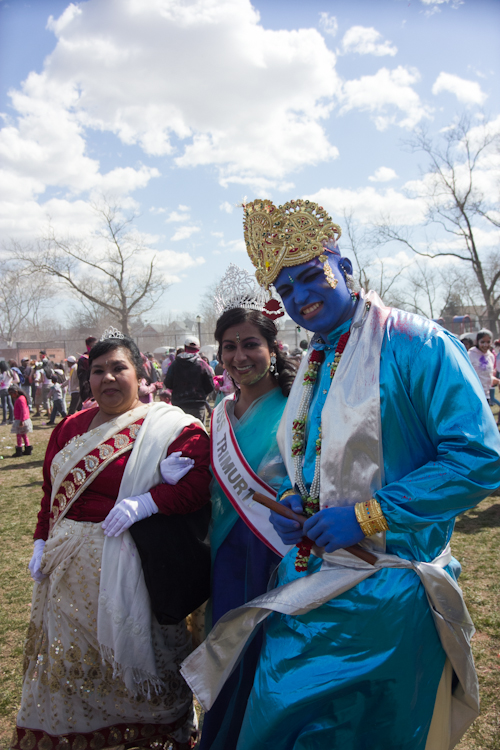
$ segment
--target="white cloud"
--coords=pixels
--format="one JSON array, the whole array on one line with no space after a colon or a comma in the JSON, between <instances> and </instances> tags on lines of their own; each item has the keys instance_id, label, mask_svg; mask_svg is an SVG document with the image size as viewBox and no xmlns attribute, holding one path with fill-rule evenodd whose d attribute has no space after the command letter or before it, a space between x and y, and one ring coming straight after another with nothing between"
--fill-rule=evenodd
<instances>
[{"instance_id":1,"label":"white cloud","mask_svg":"<svg viewBox=\"0 0 500 750\"><path fill-rule=\"evenodd\" d=\"M253 175L245 174L247 175L222 177L219 183L224 187L228 187L232 184L244 185L250 187L255 194L268 194L275 190L282 192L288 192L294 188L295 184L290 181L283 180L278 181L272 178L257 175ZM335 150L338 155L337 149Z\"/></svg>"},{"instance_id":2,"label":"white cloud","mask_svg":"<svg viewBox=\"0 0 500 750\"><path fill-rule=\"evenodd\" d=\"M422 3L427 6L438 6L444 4L449 4L451 1L451 7L456 8L463 4L464 4L464 0L421 0Z\"/></svg>"},{"instance_id":3,"label":"white cloud","mask_svg":"<svg viewBox=\"0 0 500 750\"><path fill-rule=\"evenodd\" d=\"M368 180L372 182L387 182L397 178L397 173L391 168L385 167L381 167L376 170L374 174L368 177Z\"/></svg>"},{"instance_id":4,"label":"white cloud","mask_svg":"<svg viewBox=\"0 0 500 750\"><path fill-rule=\"evenodd\" d=\"M86 238L98 228L97 217L92 213L88 204L83 200L70 201L63 199L53 198L41 204L33 200L18 200L14 197L10 200L6 196L0 203L0 233L7 241L11 238L24 242L29 242L42 233L47 226L49 219L56 232L59 236L67 236L69 232L74 237ZM5 194L7 195L8 185L5 185ZM0 178L0 193L3 192Z\"/></svg>"},{"instance_id":5,"label":"white cloud","mask_svg":"<svg viewBox=\"0 0 500 750\"><path fill-rule=\"evenodd\" d=\"M496 229L492 230L474 226L474 240L476 245L479 250L487 251L493 247L498 247L500 239L500 230ZM432 252L442 252L447 251L463 253L464 247L464 239L459 237L455 239L442 239L433 241L430 247Z\"/></svg>"},{"instance_id":6,"label":"white cloud","mask_svg":"<svg viewBox=\"0 0 500 750\"><path fill-rule=\"evenodd\" d=\"M176 241L188 239L191 235L200 231L200 228L195 226L182 226L175 232L170 241Z\"/></svg>"},{"instance_id":7,"label":"white cloud","mask_svg":"<svg viewBox=\"0 0 500 750\"><path fill-rule=\"evenodd\" d=\"M224 247L231 252L239 252L246 253L246 247L245 243L243 239L237 239L235 240L231 240L225 243L224 242Z\"/></svg>"},{"instance_id":8,"label":"white cloud","mask_svg":"<svg viewBox=\"0 0 500 750\"><path fill-rule=\"evenodd\" d=\"M392 71L382 67L374 76L366 76L345 82L340 100L343 104L339 113L343 114L353 109L357 109L370 112L377 128L382 131L392 124L409 129L413 128L424 118L429 118L432 110L421 102L419 96L411 86L420 80L420 73L414 68L399 66ZM399 122L395 110L399 110L405 115Z\"/></svg>"},{"instance_id":9,"label":"white cloud","mask_svg":"<svg viewBox=\"0 0 500 750\"><path fill-rule=\"evenodd\" d=\"M401 224L417 225L423 221L425 216L425 202L416 198L411 198L391 188L379 193L374 187L366 187L356 190L352 190L340 188L321 188L316 194L304 196L325 207L342 229L342 218L344 211L353 213L356 220L362 223L377 223L382 216L390 217L394 223Z\"/></svg>"},{"instance_id":10,"label":"white cloud","mask_svg":"<svg viewBox=\"0 0 500 750\"><path fill-rule=\"evenodd\" d=\"M220 239L217 246L223 248L230 252L246 252L246 247L245 243L243 239L239 239L226 241L223 238L225 234L216 232L218 233L213 232L212 234L219 237L220 235ZM221 254L221 251L215 250L212 252L215 254Z\"/></svg>"},{"instance_id":11,"label":"white cloud","mask_svg":"<svg viewBox=\"0 0 500 750\"><path fill-rule=\"evenodd\" d=\"M435 82L432 88L432 94L437 95L443 92L448 92L454 94L460 102L467 104L473 104L482 105L488 96L482 91L479 83L474 81L463 79L455 75L441 72Z\"/></svg>"},{"instance_id":12,"label":"white cloud","mask_svg":"<svg viewBox=\"0 0 500 750\"><path fill-rule=\"evenodd\" d=\"M424 13L425 16L430 17L437 13L441 13L441 5L450 3L450 0L422 0L420 1L429 8ZM451 8L455 10L464 4L465 0L451 0Z\"/></svg>"},{"instance_id":13,"label":"white cloud","mask_svg":"<svg viewBox=\"0 0 500 750\"><path fill-rule=\"evenodd\" d=\"M371 54L377 56L382 56L389 55L394 56L397 52L397 48L387 41L382 41L382 35L374 27L352 26L345 34L341 43L341 54L355 53L362 54Z\"/></svg>"},{"instance_id":14,"label":"white cloud","mask_svg":"<svg viewBox=\"0 0 500 750\"><path fill-rule=\"evenodd\" d=\"M223 211L229 214L233 213L234 208L233 204L229 203L228 201L224 201L219 207L221 211Z\"/></svg>"},{"instance_id":15,"label":"white cloud","mask_svg":"<svg viewBox=\"0 0 500 750\"><path fill-rule=\"evenodd\" d=\"M328 12L320 12L320 27L323 28L324 32L332 36L335 36L338 30L338 24L337 20L335 16L331 16Z\"/></svg>"},{"instance_id":16,"label":"white cloud","mask_svg":"<svg viewBox=\"0 0 500 750\"><path fill-rule=\"evenodd\" d=\"M130 167L121 168L117 168L103 175L99 175L100 179L96 180L96 184L94 189L99 191L103 194L116 196L126 194L134 191L147 185L151 178L160 176L158 169L143 166L138 169L134 169Z\"/></svg>"},{"instance_id":17,"label":"white cloud","mask_svg":"<svg viewBox=\"0 0 500 750\"><path fill-rule=\"evenodd\" d=\"M241 184L261 193L294 188L289 176L296 170L337 158L339 150L329 142L325 126L342 83L335 69L336 58L317 29L273 30L264 28L250 0L89 0L70 4L58 19L50 18L47 27L57 37L54 51L46 57L41 73L32 72L18 89L10 91L13 115L3 115L4 126L0 131L0 160L5 171L0 176L0 224L14 226L10 220L21 203L20 215L28 216L27 226L38 226L54 193L69 203L95 193L112 193L126 204L128 194L142 188L159 175L158 170L135 162L107 172L89 143L94 131L113 134L124 144L139 146L147 155L167 157L167 165L185 169L202 165L215 167L221 185ZM171 212L171 221L189 223L188 209ZM322 25L332 34L334 17L326 16ZM15 225L20 236L25 234L25 226Z\"/></svg>"},{"instance_id":18,"label":"white cloud","mask_svg":"<svg viewBox=\"0 0 500 750\"><path fill-rule=\"evenodd\" d=\"M335 70L335 58L317 29L265 30L249 0L194 0L190 3L128 0L90 0L49 23L59 40L55 50L47 59L44 72L34 77L32 90L24 94L48 111L54 110L58 91L65 92L66 100L58 106L77 132L82 126L114 132L125 144L138 144L150 155L172 155L179 167L216 164L224 181L236 177L252 178L259 174L280 181L285 174L300 167L337 157L337 151L329 142L321 121L329 115L332 98L341 86ZM179 144L174 153L173 138Z\"/></svg>"},{"instance_id":19,"label":"white cloud","mask_svg":"<svg viewBox=\"0 0 500 750\"><path fill-rule=\"evenodd\" d=\"M403 250L391 255L382 255L374 259L375 264L386 269L391 268L395 271L400 268L407 267L415 263L417 259L415 255L411 255Z\"/></svg>"},{"instance_id":20,"label":"white cloud","mask_svg":"<svg viewBox=\"0 0 500 750\"><path fill-rule=\"evenodd\" d=\"M156 262L158 270L164 274L169 282L174 283L182 281L177 274L181 273L187 269L202 265L207 261L202 257L193 258L189 253L181 253L166 249L152 253L156 255Z\"/></svg>"},{"instance_id":21,"label":"white cloud","mask_svg":"<svg viewBox=\"0 0 500 750\"><path fill-rule=\"evenodd\" d=\"M190 208L187 206L179 205L177 210L170 212L169 216L165 219L165 223L178 222L184 222L189 220L190 216Z\"/></svg>"}]
</instances>

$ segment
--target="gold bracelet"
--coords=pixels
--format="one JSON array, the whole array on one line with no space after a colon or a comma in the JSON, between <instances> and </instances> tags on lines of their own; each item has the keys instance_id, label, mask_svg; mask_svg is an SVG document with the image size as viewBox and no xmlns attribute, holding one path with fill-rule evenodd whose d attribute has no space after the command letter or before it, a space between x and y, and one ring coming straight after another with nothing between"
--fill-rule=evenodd
<instances>
[{"instance_id":1,"label":"gold bracelet","mask_svg":"<svg viewBox=\"0 0 500 750\"><path fill-rule=\"evenodd\" d=\"M380 506L379 501L372 499L368 501L356 503L354 507L356 518L365 536L368 537L382 531L387 531L389 527Z\"/></svg>"},{"instance_id":2,"label":"gold bracelet","mask_svg":"<svg viewBox=\"0 0 500 750\"><path fill-rule=\"evenodd\" d=\"M298 493L294 490L292 489L288 489L290 490L287 490L282 494L280 498L280 502L285 498L292 495L296 495Z\"/></svg>"}]
</instances>

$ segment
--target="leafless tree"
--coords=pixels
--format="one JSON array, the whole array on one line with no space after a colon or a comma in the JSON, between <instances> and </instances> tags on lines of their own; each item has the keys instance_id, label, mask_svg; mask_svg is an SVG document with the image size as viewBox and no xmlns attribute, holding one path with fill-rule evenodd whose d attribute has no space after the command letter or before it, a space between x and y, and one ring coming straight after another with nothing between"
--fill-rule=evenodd
<instances>
[{"instance_id":1,"label":"leafless tree","mask_svg":"<svg viewBox=\"0 0 500 750\"><path fill-rule=\"evenodd\" d=\"M35 329L38 324L38 319L44 303L48 296L45 286L39 276L23 274L22 270L18 265L4 261L0 263L0 337L10 345L19 338L21 331L26 328Z\"/></svg>"},{"instance_id":2,"label":"leafless tree","mask_svg":"<svg viewBox=\"0 0 500 750\"><path fill-rule=\"evenodd\" d=\"M70 307L67 314L67 324L69 328L85 336L90 335L95 335L99 332L101 332L111 325L117 327L121 326L119 320L110 315L109 311L96 303L92 303L85 299L82 299Z\"/></svg>"},{"instance_id":3,"label":"leafless tree","mask_svg":"<svg viewBox=\"0 0 500 750\"><path fill-rule=\"evenodd\" d=\"M443 286L441 276L430 264L420 263L417 260L412 266L407 278L405 291L406 297L406 309L410 311L432 319L437 317L441 309L448 301L448 296L445 292L445 299L443 304Z\"/></svg>"},{"instance_id":4,"label":"leafless tree","mask_svg":"<svg viewBox=\"0 0 500 750\"><path fill-rule=\"evenodd\" d=\"M100 203L91 205L99 219L100 227L92 238L83 241L75 238L62 238L51 225L36 247L27 248L13 242L12 250L14 257L23 264L26 272L37 274L42 273L54 279L80 301L95 311L96 307L107 312L111 321L117 321L122 333L129 334L132 322L155 305L167 287L163 277L156 268L154 256L150 261L143 260L149 251L138 235L132 231L133 216L123 216L121 209L104 200Z\"/></svg>"},{"instance_id":5,"label":"leafless tree","mask_svg":"<svg viewBox=\"0 0 500 750\"><path fill-rule=\"evenodd\" d=\"M389 217L382 218L378 226L378 240L383 243L394 241L418 255L429 258L446 256L462 262L471 270L493 330L498 327L500 291L500 250L496 248L488 254L480 253L478 246L478 232L490 226L499 226L498 215L498 196L483 193L478 184L481 170L485 168L489 156L498 148L500 133L494 132L488 122L473 128L469 117L464 115L459 122L445 131L436 139L431 138L425 130L420 130L407 144L412 152L422 152L427 158L427 171L420 182L421 188L414 196L426 201L426 226L441 232L441 237L436 233L426 244L423 250L416 242L412 228L395 224ZM444 236L452 241L440 249L433 241Z\"/></svg>"},{"instance_id":6,"label":"leafless tree","mask_svg":"<svg viewBox=\"0 0 500 750\"><path fill-rule=\"evenodd\" d=\"M219 278L207 287L200 299L199 308L199 313L202 319L201 325L203 332L213 340L213 336L216 328L216 324L219 316L215 307L214 299L216 288L222 279Z\"/></svg>"},{"instance_id":7,"label":"leafless tree","mask_svg":"<svg viewBox=\"0 0 500 750\"><path fill-rule=\"evenodd\" d=\"M372 288L388 304L400 306L404 296L400 286L409 263L391 262L381 257L373 241L374 229L370 226L362 227L355 219L353 212L345 211L344 215L342 241L342 253L352 261L355 281L365 292Z\"/></svg>"}]
</instances>

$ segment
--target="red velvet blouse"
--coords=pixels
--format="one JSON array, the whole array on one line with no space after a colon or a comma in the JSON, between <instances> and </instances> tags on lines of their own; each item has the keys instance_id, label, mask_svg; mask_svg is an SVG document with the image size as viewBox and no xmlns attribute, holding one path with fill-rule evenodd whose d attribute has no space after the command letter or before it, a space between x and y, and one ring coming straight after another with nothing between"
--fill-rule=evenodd
<instances>
[{"instance_id":1,"label":"red velvet blouse","mask_svg":"<svg viewBox=\"0 0 500 750\"><path fill-rule=\"evenodd\" d=\"M186 427L170 445L165 455L179 451L195 460L195 466L176 485L160 484L150 489L152 497L161 512L165 514L183 514L191 512L203 506L210 498L209 486L211 479L209 468L210 455L208 435L198 426L193 424ZM74 503L66 515L68 519L98 523L102 522L114 505L125 467L130 456L129 451L121 455L100 472L89 486ZM85 434L97 411L97 407L73 414L60 422L53 431L47 447L43 469L43 496L33 539L48 539L51 489L50 469L53 458L74 436Z\"/></svg>"}]
</instances>

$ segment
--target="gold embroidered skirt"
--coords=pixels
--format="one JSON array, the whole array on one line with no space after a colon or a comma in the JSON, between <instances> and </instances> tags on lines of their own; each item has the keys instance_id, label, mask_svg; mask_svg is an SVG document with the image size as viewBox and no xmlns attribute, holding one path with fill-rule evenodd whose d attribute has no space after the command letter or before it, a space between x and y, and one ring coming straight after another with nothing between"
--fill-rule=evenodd
<instances>
[{"instance_id":1,"label":"gold embroidered skirt","mask_svg":"<svg viewBox=\"0 0 500 750\"><path fill-rule=\"evenodd\" d=\"M152 636L157 670L166 687L158 694L132 696L119 677L113 675L113 668L101 658L97 638L97 607L104 535L100 524L62 519L45 547L41 570L50 575L41 583L34 586L31 616L25 647L22 700L11 748L18 750L99 750L121 744L141 745L146 741L174 739L186 743L195 730L191 692L178 671L180 663L191 651L191 640L184 621L177 625L161 626L154 620Z\"/></svg>"}]
</instances>

